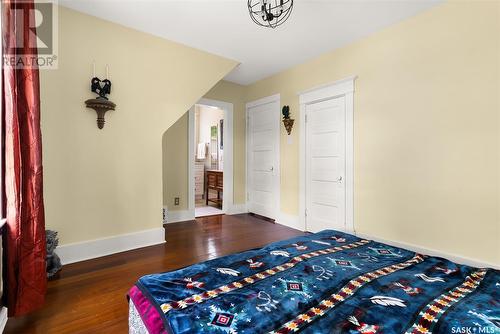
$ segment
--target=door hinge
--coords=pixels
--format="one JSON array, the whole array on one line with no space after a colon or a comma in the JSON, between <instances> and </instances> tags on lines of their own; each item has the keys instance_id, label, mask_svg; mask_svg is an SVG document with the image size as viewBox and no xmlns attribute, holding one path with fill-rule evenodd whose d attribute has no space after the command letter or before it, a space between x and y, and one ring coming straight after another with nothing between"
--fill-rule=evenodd
<instances>
[{"instance_id":1,"label":"door hinge","mask_svg":"<svg viewBox=\"0 0 500 334\"><path fill-rule=\"evenodd\" d=\"M305 121L307 124L308 119L307 114L305 114Z\"/></svg>"},{"instance_id":2,"label":"door hinge","mask_svg":"<svg viewBox=\"0 0 500 334\"><path fill-rule=\"evenodd\" d=\"M305 213L305 217L307 217L308 213L306 208Z\"/></svg>"}]
</instances>

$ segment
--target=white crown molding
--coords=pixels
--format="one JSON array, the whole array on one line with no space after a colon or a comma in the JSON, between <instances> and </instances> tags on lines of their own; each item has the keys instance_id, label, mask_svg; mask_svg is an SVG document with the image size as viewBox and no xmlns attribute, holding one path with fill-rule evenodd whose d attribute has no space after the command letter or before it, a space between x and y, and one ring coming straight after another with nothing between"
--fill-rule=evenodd
<instances>
[{"instance_id":1,"label":"white crown molding","mask_svg":"<svg viewBox=\"0 0 500 334\"><path fill-rule=\"evenodd\" d=\"M263 98L246 103L246 108L250 108L261 105L277 101L280 101L280 94L277 94L269 96Z\"/></svg>"},{"instance_id":2,"label":"white crown molding","mask_svg":"<svg viewBox=\"0 0 500 334\"><path fill-rule=\"evenodd\" d=\"M59 256L63 265L100 257L126 251L149 246L160 244L165 242L165 231L163 227L146 230L110 237L63 245L56 248L56 252Z\"/></svg>"},{"instance_id":3,"label":"white crown molding","mask_svg":"<svg viewBox=\"0 0 500 334\"><path fill-rule=\"evenodd\" d=\"M312 102L316 102L322 100L326 98L332 98L337 96L349 94L354 92L354 82L357 76L352 76L325 84L313 87L304 91L298 92L299 98L299 104L307 104Z\"/></svg>"}]
</instances>

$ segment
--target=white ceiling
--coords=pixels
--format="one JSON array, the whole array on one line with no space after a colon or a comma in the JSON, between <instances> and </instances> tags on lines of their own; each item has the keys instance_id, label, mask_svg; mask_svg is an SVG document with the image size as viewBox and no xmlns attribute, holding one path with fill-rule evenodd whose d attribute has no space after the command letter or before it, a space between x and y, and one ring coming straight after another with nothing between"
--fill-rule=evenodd
<instances>
[{"instance_id":1,"label":"white ceiling","mask_svg":"<svg viewBox=\"0 0 500 334\"><path fill-rule=\"evenodd\" d=\"M58 0L62 5L79 11L196 48L239 61L241 64L224 79L246 85L274 74L326 52L335 49L403 19L414 15L444 1L437 0L295 0L292 15L283 25L274 30L256 25L248 15L247 0L78 0Z\"/></svg>"}]
</instances>

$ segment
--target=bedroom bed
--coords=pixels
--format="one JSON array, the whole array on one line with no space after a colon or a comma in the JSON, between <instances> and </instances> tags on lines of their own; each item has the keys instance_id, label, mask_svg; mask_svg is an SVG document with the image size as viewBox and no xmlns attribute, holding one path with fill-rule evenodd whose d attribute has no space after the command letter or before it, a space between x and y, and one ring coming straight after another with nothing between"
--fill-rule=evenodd
<instances>
[{"instance_id":1,"label":"bedroom bed","mask_svg":"<svg viewBox=\"0 0 500 334\"><path fill-rule=\"evenodd\" d=\"M230 255L169 272L144 276L129 291L129 333L166 333L171 334L190 333L366 333L500 333L500 274L498 270L460 265L441 258L428 256L336 231L328 230L318 233L277 242L258 249Z\"/></svg>"}]
</instances>

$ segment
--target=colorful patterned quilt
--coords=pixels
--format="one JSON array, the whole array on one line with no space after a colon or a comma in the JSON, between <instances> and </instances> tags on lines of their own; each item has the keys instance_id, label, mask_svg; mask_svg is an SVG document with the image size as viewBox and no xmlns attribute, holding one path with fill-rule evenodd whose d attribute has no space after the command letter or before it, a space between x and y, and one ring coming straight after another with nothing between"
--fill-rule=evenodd
<instances>
[{"instance_id":1,"label":"colorful patterned quilt","mask_svg":"<svg viewBox=\"0 0 500 334\"><path fill-rule=\"evenodd\" d=\"M353 333L474 333L500 333L500 270L482 269L457 264L441 258L427 256L332 230L274 243L262 248L235 254L197 264L176 271L143 276L130 291L129 296L149 333L189 334L198 333Z\"/></svg>"}]
</instances>

